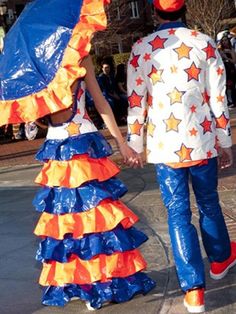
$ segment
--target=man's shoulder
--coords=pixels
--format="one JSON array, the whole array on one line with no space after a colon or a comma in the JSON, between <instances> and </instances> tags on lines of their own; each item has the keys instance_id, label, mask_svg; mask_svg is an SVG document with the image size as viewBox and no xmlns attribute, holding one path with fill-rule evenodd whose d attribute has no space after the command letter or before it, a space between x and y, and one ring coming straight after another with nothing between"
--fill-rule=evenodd
<instances>
[{"instance_id":1,"label":"man's shoulder","mask_svg":"<svg viewBox=\"0 0 236 314\"><path fill-rule=\"evenodd\" d=\"M188 37L192 39L192 40L204 42L210 42L214 43L215 41L208 35L203 32L200 31L195 29L187 28L182 31L185 32Z\"/></svg>"},{"instance_id":2,"label":"man's shoulder","mask_svg":"<svg viewBox=\"0 0 236 314\"><path fill-rule=\"evenodd\" d=\"M144 46L148 45L150 41L152 41L155 37L157 32L153 32L153 33L147 35L137 40L133 45L132 50L138 50L142 51L144 47Z\"/></svg>"}]
</instances>

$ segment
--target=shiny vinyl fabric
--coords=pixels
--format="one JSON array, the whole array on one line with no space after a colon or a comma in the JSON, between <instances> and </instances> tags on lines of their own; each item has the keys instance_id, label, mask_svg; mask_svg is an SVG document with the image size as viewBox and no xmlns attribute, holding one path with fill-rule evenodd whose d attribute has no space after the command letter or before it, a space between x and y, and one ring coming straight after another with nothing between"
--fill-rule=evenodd
<instances>
[{"instance_id":1,"label":"shiny vinyl fabric","mask_svg":"<svg viewBox=\"0 0 236 314\"><path fill-rule=\"evenodd\" d=\"M55 214L61 214L81 212L86 211L95 207L103 200L108 199L112 200L116 200L123 196L127 192L127 188L118 178L112 178L103 182L93 181L88 182L78 188L50 187L46 186L39 190L34 199L33 204L38 212L42 212L44 211L48 213Z\"/></svg>"},{"instance_id":2,"label":"shiny vinyl fabric","mask_svg":"<svg viewBox=\"0 0 236 314\"><path fill-rule=\"evenodd\" d=\"M92 284L81 285L77 285L73 284L62 287L51 286L45 289L43 299L43 304L46 305L63 306L68 303L71 298L76 297L80 298L82 300L89 301L92 307L99 309L103 303L109 302L113 302L117 303L124 302L130 300L134 296L139 293L145 294L149 292L155 285L153 281L143 273L136 273L136 274L123 278L114 278L107 282L96 282Z\"/></svg>"},{"instance_id":3,"label":"shiny vinyl fabric","mask_svg":"<svg viewBox=\"0 0 236 314\"><path fill-rule=\"evenodd\" d=\"M74 155L83 154L87 153L89 157L94 158L100 158L108 156L112 154L112 150L110 145L105 139L101 133L97 132L89 132L91 133L82 134L65 139L61 140L46 140L42 147L38 152L35 158L40 161L46 161L50 159L62 161L71 159Z\"/></svg>"},{"instance_id":4,"label":"shiny vinyl fabric","mask_svg":"<svg viewBox=\"0 0 236 314\"><path fill-rule=\"evenodd\" d=\"M174 257L178 276L181 288L186 291L195 287L205 287L205 279L204 268L197 232L195 227L191 222L191 214L189 188L188 182L190 176L199 211L200 218L199 220L202 239L206 253L210 262L216 261L221 262L227 259L230 255L230 242L229 237L219 202L217 190L217 159L213 158L208 160L207 164L183 168L175 169L163 164L157 164L156 167L157 176L164 204L168 211L168 223Z\"/></svg>"},{"instance_id":5,"label":"shiny vinyl fabric","mask_svg":"<svg viewBox=\"0 0 236 314\"><path fill-rule=\"evenodd\" d=\"M129 300L137 293L147 293L155 286L155 282L140 272L146 268L146 262L137 248L148 239L145 235L132 226L139 220L137 216L124 204L119 199L127 190L123 183L114 176L120 171L107 157L99 158L92 158L87 154L77 154L84 150L83 146L89 149L92 137L88 136L86 141L86 137L77 143L78 150L74 151L69 149L72 141L68 141L68 150L73 151L70 159L61 161L53 159L45 160L44 167L40 174L41 180L35 180L43 186L34 199L34 204L37 210L43 211L35 229L35 235L43 237L36 255L36 259L43 262L43 268L40 278L40 284L47 287L43 299L43 304L62 306L68 302L72 294L76 295L83 300L88 300L93 307L98 308L105 302L111 300L122 302ZM56 156L56 150L61 150L60 145L64 146L64 140L58 145L51 145L52 156ZM46 156L47 145L44 145L40 152L41 156ZM96 147L105 147L105 144L97 143ZM99 140L104 140L100 137L95 138ZM77 141L82 137L78 136Z\"/></svg>"},{"instance_id":6,"label":"shiny vinyl fabric","mask_svg":"<svg viewBox=\"0 0 236 314\"><path fill-rule=\"evenodd\" d=\"M86 72L84 68L80 66L81 60L88 55L91 47L90 43L93 35L97 31L105 29L107 22L105 13L104 4L109 3L107 0L36 0L26 6L22 13L5 38L5 43L3 52L0 56L0 126L11 123L16 123L34 121L40 117L67 108L71 105L72 99L71 86L77 79L85 76Z\"/></svg>"},{"instance_id":7,"label":"shiny vinyl fabric","mask_svg":"<svg viewBox=\"0 0 236 314\"><path fill-rule=\"evenodd\" d=\"M138 220L138 217L124 204L120 201L103 200L98 206L89 210L84 212L71 214L55 215L43 212L34 231L37 236L45 236L52 237L56 239L63 239L66 234L72 234L75 239L79 238L89 233L105 232L105 231L114 229L118 224L122 224L123 228L129 228L135 224Z\"/></svg>"},{"instance_id":8,"label":"shiny vinyl fabric","mask_svg":"<svg viewBox=\"0 0 236 314\"><path fill-rule=\"evenodd\" d=\"M71 160L65 161L50 160L44 164L43 168L37 177L34 182L42 185L53 186L58 186L71 188L75 188L83 184L88 181L94 180L103 181L107 180L112 177L119 173L119 169L112 161L105 157L103 158L94 159L85 154L86 155L80 155L74 156Z\"/></svg>"},{"instance_id":9,"label":"shiny vinyl fabric","mask_svg":"<svg viewBox=\"0 0 236 314\"><path fill-rule=\"evenodd\" d=\"M95 256L102 254L110 255L116 252L123 252L132 250L137 248L143 243L148 240L145 234L133 227L125 230L120 224L119 226L110 231L103 232L99 233L87 234L82 238L78 240L72 238L67 235L63 240L57 240L53 238L48 237L40 243L39 250L37 251L36 260L41 261L54 260L61 263L66 263L69 259L72 254L77 256L81 259L85 260L89 260Z\"/></svg>"},{"instance_id":10,"label":"shiny vinyl fabric","mask_svg":"<svg viewBox=\"0 0 236 314\"><path fill-rule=\"evenodd\" d=\"M146 267L146 263L140 252L135 249L134 250L122 252L117 252L111 255L101 254L87 261L80 259L76 255L72 255L67 263L60 263L55 261L51 261L47 263L43 263L43 269L39 281L42 286L54 285L59 286L66 284L83 284L92 283L98 281L106 281L114 277L119 277L123 278L134 274L145 269Z\"/></svg>"},{"instance_id":11,"label":"shiny vinyl fabric","mask_svg":"<svg viewBox=\"0 0 236 314\"><path fill-rule=\"evenodd\" d=\"M82 3L82 0L46 0L36 0L27 5L13 27L6 36L3 53L0 57L2 100L8 100L20 98L38 92L47 87L49 83L53 80L61 64L64 52L70 40L75 25L79 22Z\"/></svg>"}]
</instances>

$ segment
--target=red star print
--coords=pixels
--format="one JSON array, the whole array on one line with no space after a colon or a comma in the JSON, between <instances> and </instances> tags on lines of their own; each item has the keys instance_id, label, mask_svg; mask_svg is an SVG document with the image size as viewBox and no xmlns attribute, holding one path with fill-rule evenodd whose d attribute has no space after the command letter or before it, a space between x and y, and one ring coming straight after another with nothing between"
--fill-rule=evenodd
<instances>
[{"instance_id":1,"label":"red star print","mask_svg":"<svg viewBox=\"0 0 236 314\"><path fill-rule=\"evenodd\" d=\"M190 108L190 109L192 113L196 113L196 106L194 105L193 104Z\"/></svg>"},{"instance_id":2,"label":"red star print","mask_svg":"<svg viewBox=\"0 0 236 314\"><path fill-rule=\"evenodd\" d=\"M210 98L210 97L207 92L206 89L203 94L202 92L203 102L203 106L206 102L208 105Z\"/></svg>"},{"instance_id":3,"label":"red star print","mask_svg":"<svg viewBox=\"0 0 236 314\"><path fill-rule=\"evenodd\" d=\"M128 97L128 101L130 104L130 108L139 107L141 107L141 102L143 98L143 96L139 96L134 90L131 95Z\"/></svg>"},{"instance_id":4,"label":"red star print","mask_svg":"<svg viewBox=\"0 0 236 314\"><path fill-rule=\"evenodd\" d=\"M83 119L85 119L91 122L91 120L86 110L83 117Z\"/></svg>"},{"instance_id":5,"label":"red star print","mask_svg":"<svg viewBox=\"0 0 236 314\"><path fill-rule=\"evenodd\" d=\"M217 74L220 75L218 76L223 75L224 71L224 69L220 67L218 67L217 72Z\"/></svg>"},{"instance_id":6,"label":"red star print","mask_svg":"<svg viewBox=\"0 0 236 314\"><path fill-rule=\"evenodd\" d=\"M136 80L136 84L137 86L142 85L143 81L144 82L141 77L138 77Z\"/></svg>"},{"instance_id":7,"label":"red star print","mask_svg":"<svg viewBox=\"0 0 236 314\"><path fill-rule=\"evenodd\" d=\"M198 132L195 128L191 128L193 129L189 130L191 136L196 136Z\"/></svg>"},{"instance_id":8,"label":"red star print","mask_svg":"<svg viewBox=\"0 0 236 314\"><path fill-rule=\"evenodd\" d=\"M142 43L142 39L141 38L137 40L137 44L138 44Z\"/></svg>"},{"instance_id":9,"label":"red star print","mask_svg":"<svg viewBox=\"0 0 236 314\"><path fill-rule=\"evenodd\" d=\"M133 58L131 59L130 64L136 69L138 66L139 68L138 58L139 60L140 55L134 55L133 53Z\"/></svg>"},{"instance_id":10,"label":"red star print","mask_svg":"<svg viewBox=\"0 0 236 314\"><path fill-rule=\"evenodd\" d=\"M152 107L153 103L152 104L153 98L148 92L147 97L147 103L149 107Z\"/></svg>"},{"instance_id":11,"label":"red star print","mask_svg":"<svg viewBox=\"0 0 236 314\"><path fill-rule=\"evenodd\" d=\"M212 122L213 121L207 120L207 117L205 117L204 121L200 124L203 128L203 134L207 133L208 132L212 132L211 128Z\"/></svg>"},{"instance_id":12,"label":"red star print","mask_svg":"<svg viewBox=\"0 0 236 314\"><path fill-rule=\"evenodd\" d=\"M80 88L77 95L77 99L80 100L81 96L83 95L84 91L82 88Z\"/></svg>"},{"instance_id":13,"label":"red star print","mask_svg":"<svg viewBox=\"0 0 236 314\"><path fill-rule=\"evenodd\" d=\"M229 119L227 119L224 113L220 116L220 117L215 119L216 121L216 128L221 128L226 130L227 124L228 126Z\"/></svg>"},{"instance_id":14,"label":"red star print","mask_svg":"<svg viewBox=\"0 0 236 314\"><path fill-rule=\"evenodd\" d=\"M213 154L211 151L208 151L207 154L207 158L211 158Z\"/></svg>"},{"instance_id":15,"label":"red star print","mask_svg":"<svg viewBox=\"0 0 236 314\"><path fill-rule=\"evenodd\" d=\"M162 49L164 48L164 44L167 40L167 38L162 38L157 35L153 40L148 43L152 46L152 51L154 51L158 49Z\"/></svg>"},{"instance_id":16,"label":"red star print","mask_svg":"<svg viewBox=\"0 0 236 314\"><path fill-rule=\"evenodd\" d=\"M192 36L196 37L200 34L195 30L191 32L191 36Z\"/></svg>"},{"instance_id":17,"label":"red star print","mask_svg":"<svg viewBox=\"0 0 236 314\"><path fill-rule=\"evenodd\" d=\"M191 156L190 156L193 150L194 149L186 147L182 142L182 146L181 144L180 150L175 152L179 157L180 158L180 162L182 162L186 160L192 160Z\"/></svg>"},{"instance_id":18,"label":"red star print","mask_svg":"<svg viewBox=\"0 0 236 314\"><path fill-rule=\"evenodd\" d=\"M169 35L175 35L176 29L171 29L168 31Z\"/></svg>"},{"instance_id":19,"label":"red star print","mask_svg":"<svg viewBox=\"0 0 236 314\"><path fill-rule=\"evenodd\" d=\"M199 75L201 71L201 69L196 67L195 63L193 62L190 67L184 70L188 75L188 81L191 81L193 79L197 81L199 80Z\"/></svg>"},{"instance_id":20,"label":"red star print","mask_svg":"<svg viewBox=\"0 0 236 314\"><path fill-rule=\"evenodd\" d=\"M145 53L144 57L143 58L145 61L146 62L151 59L151 54L149 53Z\"/></svg>"},{"instance_id":21,"label":"red star print","mask_svg":"<svg viewBox=\"0 0 236 314\"><path fill-rule=\"evenodd\" d=\"M208 42L207 48L206 46L204 49L202 49L206 54L206 60L210 59L211 58L216 58L215 52L215 48Z\"/></svg>"}]
</instances>

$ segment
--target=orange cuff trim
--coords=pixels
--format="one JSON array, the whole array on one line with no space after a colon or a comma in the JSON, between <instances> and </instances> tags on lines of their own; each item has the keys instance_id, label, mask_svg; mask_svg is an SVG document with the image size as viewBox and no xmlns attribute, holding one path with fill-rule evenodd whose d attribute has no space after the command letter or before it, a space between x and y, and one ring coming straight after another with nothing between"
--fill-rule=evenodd
<instances>
[{"instance_id":1,"label":"orange cuff trim","mask_svg":"<svg viewBox=\"0 0 236 314\"><path fill-rule=\"evenodd\" d=\"M124 204L120 201L104 200L106 201L101 202L100 205L88 211L74 214L55 215L44 212L41 216L35 229L34 232L37 236L46 236L51 237L57 239L63 239L65 234L71 233L75 239L83 237L84 234L104 232L114 229L120 222L125 229L132 227L138 220L138 217Z\"/></svg>"},{"instance_id":2,"label":"orange cuff trim","mask_svg":"<svg viewBox=\"0 0 236 314\"><path fill-rule=\"evenodd\" d=\"M104 6L109 1L105 0L84 0L81 10L80 19L78 23L73 30L71 38L66 49L65 50L61 65L54 78L45 89L33 94L20 98L14 100L0 101L1 112L0 119L0 126L11 123L16 123L34 121L39 118L48 114L56 112L69 107L72 103L72 98L71 87L77 79L85 76L86 71L80 64L83 58L88 55L91 48L91 40L95 32L106 28L107 22Z\"/></svg>"},{"instance_id":3,"label":"orange cuff trim","mask_svg":"<svg viewBox=\"0 0 236 314\"><path fill-rule=\"evenodd\" d=\"M84 155L78 155L74 158L68 161L64 161L50 160L46 163L44 165L41 171L36 178L34 182L42 185L46 185L51 187L56 186L71 188L75 188L88 181L94 180L103 181L107 180L114 176L118 174L120 170L111 160L106 157L97 159L91 158L86 154Z\"/></svg>"},{"instance_id":4,"label":"orange cuff trim","mask_svg":"<svg viewBox=\"0 0 236 314\"><path fill-rule=\"evenodd\" d=\"M196 161L180 162L166 163L166 165L170 167L175 169L182 168L190 167L201 164L204 161L202 160L198 160Z\"/></svg>"},{"instance_id":5,"label":"orange cuff trim","mask_svg":"<svg viewBox=\"0 0 236 314\"><path fill-rule=\"evenodd\" d=\"M53 261L48 263L44 263L39 282L42 286L47 286L51 285L56 286L61 286L67 284L87 284L98 281L104 282L114 277L124 278L142 270L146 268L146 263L139 250L133 250L122 253L119 252L109 256L102 254L88 261L81 260L77 256L73 255L68 263L61 263Z\"/></svg>"}]
</instances>

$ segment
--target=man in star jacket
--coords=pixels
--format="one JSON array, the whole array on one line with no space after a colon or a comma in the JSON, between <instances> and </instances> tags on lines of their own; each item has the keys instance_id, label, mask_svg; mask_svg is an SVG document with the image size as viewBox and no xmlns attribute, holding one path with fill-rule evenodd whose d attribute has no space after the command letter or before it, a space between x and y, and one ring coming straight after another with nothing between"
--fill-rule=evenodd
<instances>
[{"instance_id":1,"label":"man in star jacket","mask_svg":"<svg viewBox=\"0 0 236 314\"><path fill-rule=\"evenodd\" d=\"M184 303L190 313L199 313L204 311L204 292L205 282L204 267L196 229L191 222L191 216L188 181L190 176L199 211L200 219L200 229L204 247L211 266L210 274L213 279L221 279L236 262L236 243L231 243L219 203L217 188L217 162L221 168L229 167L233 162L231 148L232 144L230 130L229 117L225 92L225 71L223 63L213 40L207 36L195 30L188 29L180 20L186 9L184 0L154 0L154 5L161 25L156 32L136 42L133 46L128 65L128 98L129 102L128 125L128 143L139 155L137 162L142 165L141 154L143 150L144 122L147 122L147 162L155 164L156 171L164 204L168 211L168 218L169 230L177 273L181 288L185 293Z\"/></svg>"}]
</instances>

